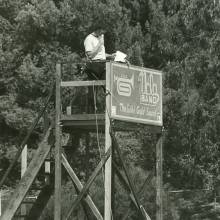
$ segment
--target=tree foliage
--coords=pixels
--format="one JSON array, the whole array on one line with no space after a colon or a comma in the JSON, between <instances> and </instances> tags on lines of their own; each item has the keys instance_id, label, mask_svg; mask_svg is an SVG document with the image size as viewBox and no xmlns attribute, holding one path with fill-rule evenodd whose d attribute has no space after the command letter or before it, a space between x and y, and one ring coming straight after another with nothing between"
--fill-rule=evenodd
<instances>
[{"instance_id":1,"label":"tree foliage","mask_svg":"<svg viewBox=\"0 0 220 220\"><path fill-rule=\"evenodd\" d=\"M85 77L78 74L77 63L83 63L85 59L83 41L86 35L92 31L94 23L101 23L108 31L105 39L106 49L109 53L120 50L128 54L129 59L132 64L139 65L162 70L164 91L163 105L164 121L164 180L172 189L185 188L209 188L218 191L220 163L218 159L220 154L219 146L220 142L220 56L220 6L219 1L201 0L144 0L53 0L0 0L0 142L0 151L1 175L5 170L11 158L10 153L21 141L42 106L50 88L54 81L55 63L58 61L63 63L62 71L64 79L77 79ZM155 138L146 130L142 130L138 133L127 134L128 136L119 135L124 152L135 165L147 169L153 169L155 161ZM43 128L41 123L32 136L30 141L31 145L38 139ZM76 96L77 92L67 91L65 95ZM130 136L130 143L123 143L123 138ZM135 142L134 137L139 137L140 143ZM50 106L51 115L53 111L53 102ZM82 98L85 91L80 91ZM64 99L64 103L70 102Z\"/></svg>"}]
</instances>

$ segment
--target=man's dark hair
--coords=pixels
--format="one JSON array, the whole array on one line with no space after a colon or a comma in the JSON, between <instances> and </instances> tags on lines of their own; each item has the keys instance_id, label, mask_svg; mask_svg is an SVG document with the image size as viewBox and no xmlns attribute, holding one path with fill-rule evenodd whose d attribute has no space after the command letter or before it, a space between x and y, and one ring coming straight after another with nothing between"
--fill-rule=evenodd
<instances>
[{"instance_id":1,"label":"man's dark hair","mask_svg":"<svg viewBox=\"0 0 220 220\"><path fill-rule=\"evenodd\" d=\"M106 28L103 24L99 23L94 23L96 24L92 25L92 31L105 30L106 30Z\"/></svg>"}]
</instances>

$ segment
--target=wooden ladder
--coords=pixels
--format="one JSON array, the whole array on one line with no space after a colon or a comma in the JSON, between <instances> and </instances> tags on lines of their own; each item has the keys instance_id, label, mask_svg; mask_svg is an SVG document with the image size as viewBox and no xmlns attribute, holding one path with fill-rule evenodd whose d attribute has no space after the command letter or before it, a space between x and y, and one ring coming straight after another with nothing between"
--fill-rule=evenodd
<instances>
[{"instance_id":1,"label":"wooden ladder","mask_svg":"<svg viewBox=\"0 0 220 220\"><path fill-rule=\"evenodd\" d=\"M15 215L17 210L21 204L31 186L37 175L47 156L51 148L51 144L49 143L49 139L51 132L52 128L49 128L45 135L45 136L42 142L40 143L38 148L35 154L26 171L20 181L14 192L11 197L2 216L1 215L1 220L11 220L14 216Z\"/></svg>"}]
</instances>

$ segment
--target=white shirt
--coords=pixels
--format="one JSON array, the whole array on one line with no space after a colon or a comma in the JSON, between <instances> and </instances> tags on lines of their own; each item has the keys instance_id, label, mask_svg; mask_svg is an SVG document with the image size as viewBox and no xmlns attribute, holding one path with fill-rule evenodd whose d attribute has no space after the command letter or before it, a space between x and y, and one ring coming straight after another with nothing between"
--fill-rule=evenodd
<instances>
[{"instance_id":1,"label":"white shirt","mask_svg":"<svg viewBox=\"0 0 220 220\"><path fill-rule=\"evenodd\" d=\"M84 42L85 52L90 52L96 47L99 42L99 39L95 36L93 34L89 34L86 38ZM99 50L97 54L91 59L94 60L105 60L106 58L105 49L104 45L102 45Z\"/></svg>"}]
</instances>

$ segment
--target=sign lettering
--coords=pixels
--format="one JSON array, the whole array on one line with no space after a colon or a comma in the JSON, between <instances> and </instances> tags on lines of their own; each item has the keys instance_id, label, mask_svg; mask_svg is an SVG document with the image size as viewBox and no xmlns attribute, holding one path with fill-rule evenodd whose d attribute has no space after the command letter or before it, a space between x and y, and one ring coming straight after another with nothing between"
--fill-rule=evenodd
<instances>
[{"instance_id":1,"label":"sign lettering","mask_svg":"<svg viewBox=\"0 0 220 220\"><path fill-rule=\"evenodd\" d=\"M110 63L111 67L111 117L115 119L136 122L159 126L162 126L162 73L156 70L133 66L128 66L123 64L115 63Z\"/></svg>"}]
</instances>

